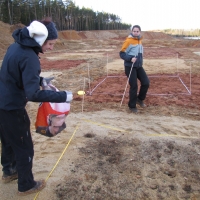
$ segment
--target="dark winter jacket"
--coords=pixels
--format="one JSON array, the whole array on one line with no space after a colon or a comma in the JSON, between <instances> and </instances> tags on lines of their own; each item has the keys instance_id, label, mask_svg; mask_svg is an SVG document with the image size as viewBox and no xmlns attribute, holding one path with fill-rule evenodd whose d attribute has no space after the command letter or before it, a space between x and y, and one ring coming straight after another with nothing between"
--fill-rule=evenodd
<instances>
[{"instance_id":1,"label":"dark winter jacket","mask_svg":"<svg viewBox=\"0 0 200 200\"><path fill-rule=\"evenodd\" d=\"M126 39L122 46L122 47L119 54L120 56L124 61L124 66L129 67L131 67L132 65L131 59L134 57L138 58L137 59L133 66L133 67L139 68L137 67L142 67L143 63L143 53L142 38L140 36L138 37L133 36L132 33L126 38Z\"/></svg>"},{"instance_id":2,"label":"dark winter jacket","mask_svg":"<svg viewBox=\"0 0 200 200\"><path fill-rule=\"evenodd\" d=\"M66 91L57 92L48 90L40 90L41 82L42 77L39 76L41 71L41 69L38 55L42 50L41 46L32 38L29 35L28 29L25 26L23 29L19 29L13 32L13 37L15 41L8 49L3 60L0 72L0 109L7 110L13 110L25 108L27 101L40 102L66 102Z\"/></svg>"}]
</instances>

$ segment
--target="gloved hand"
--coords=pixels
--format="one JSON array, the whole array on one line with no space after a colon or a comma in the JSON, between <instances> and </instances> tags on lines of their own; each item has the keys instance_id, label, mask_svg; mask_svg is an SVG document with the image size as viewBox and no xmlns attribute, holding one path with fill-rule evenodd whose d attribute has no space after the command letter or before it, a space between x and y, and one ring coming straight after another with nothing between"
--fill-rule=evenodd
<instances>
[{"instance_id":1,"label":"gloved hand","mask_svg":"<svg viewBox=\"0 0 200 200\"><path fill-rule=\"evenodd\" d=\"M71 91L65 91L66 93L66 102L69 103L72 101L73 97L73 95Z\"/></svg>"},{"instance_id":2,"label":"gloved hand","mask_svg":"<svg viewBox=\"0 0 200 200\"><path fill-rule=\"evenodd\" d=\"M51 80L55 79L53 78L55 77L49 77L45 78L42 79L45 79L46 83L49 84L50 84Z\"/></svg>"},{"instance_id":3,"label":"gloved hand","mask_svg":"<svg viewBox=\"0 0 200 200\"><path fill-rule=\"evenodd\" d=\"M53 78L55 77L49 77L47 78L43 78L42 83L42 89L45 90L52 90L51 86L50 88L49 85L50 83L51 85L51 80L55 79Z\"/></svg>"}]
</instances>

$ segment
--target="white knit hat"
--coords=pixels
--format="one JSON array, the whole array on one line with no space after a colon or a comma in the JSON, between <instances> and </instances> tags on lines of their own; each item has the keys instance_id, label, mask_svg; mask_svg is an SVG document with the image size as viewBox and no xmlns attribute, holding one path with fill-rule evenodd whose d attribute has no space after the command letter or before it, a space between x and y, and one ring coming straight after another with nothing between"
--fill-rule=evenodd
<instances>
[{"instance_id":1,"label":"white knit hat","mask_svg":"<svg viewBox=\"0 0 200 200\"><path fill-rule=\"evenodd\" d=\"M33 21L27 28L29 32L29 36L35 40L40 46L42 46L47 38L48 34L48 31L45 25L37 21Z\"/></svg>"}]
</instances>

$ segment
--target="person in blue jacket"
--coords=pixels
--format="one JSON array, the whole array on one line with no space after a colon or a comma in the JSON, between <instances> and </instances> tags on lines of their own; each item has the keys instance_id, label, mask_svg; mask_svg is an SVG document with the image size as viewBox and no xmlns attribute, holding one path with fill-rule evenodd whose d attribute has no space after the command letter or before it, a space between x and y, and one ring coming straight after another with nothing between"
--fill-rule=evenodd
<instances>
[{"instance_id":1,"label":"person in blue jacket","mask_svg":"<svg viewBox=\"0 0 200 200\"><path fill-rule=\"evenodd\" d=\"M132 27L132 31L130 34L126 39L123 44L119 54L120 56L124 61L125 74L129 79L130 90L129 91L129 99L128 106L131 111L135 113L139 112L136 106L137 103L140 107L144 107L146 106L143 101L145 100L148 89L150 84L149 79L143 67L143 48L142 43L141 28L139 25L135 25ZM139 90L139 94L137 94L138 90L138 85L137 80L139 80L141 84L141 86Z\"/></svg>"},{"instance_id":2,"label":"person in blue jacket","mask_svg":"<svg viewBox=\"0 0 200 200\"><path fill-rule=\"evenodd\" d=\"M47 51L52 50L58 37L58 33L54 24L49 17L43 20L30 22L30 26L15 30L12 35L15 41L14 43L9 46L3 60L0 72L0 133L2 149L1 154L1 161L3 174L2 181L6 183L18 178L18 195L26 195L32 193L37 192L45 187L45 180L35 181L32 172L32 166L34 153L34 149L30 129L30 120L25 108L28 101L37 102L55 102L59 103L64 102L70 102L73 98L73 93L66 91L41 90L43 79L43 77L40 77L41 68L39 58L39 53L44 53Z\"/></svg>"}]
</instances>

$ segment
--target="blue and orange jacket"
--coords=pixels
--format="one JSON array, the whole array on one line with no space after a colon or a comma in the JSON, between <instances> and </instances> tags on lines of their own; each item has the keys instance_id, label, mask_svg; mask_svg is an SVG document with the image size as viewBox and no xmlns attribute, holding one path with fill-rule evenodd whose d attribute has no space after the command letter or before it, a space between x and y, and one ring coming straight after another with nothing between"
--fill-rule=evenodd
<instances>
[{"instance_id":1,"label":"blue and orange jacket","mask_svg":"<svg viewBox=\"0 0 200 200\"><path fill-rule=\"evenodd\" d=\"M143 63L143 50L142 41L142 37L138 36L138 37L133 36L132 33L126 38L126 39L123 44L119 54L120 56L124 61L124 66L129 67L131 67L133 63L131 61L132 58L134 57L138 58L137 59L133 66L134 67L139 68L137 67L142 67Z\"/></svg>"}]
</instances>

